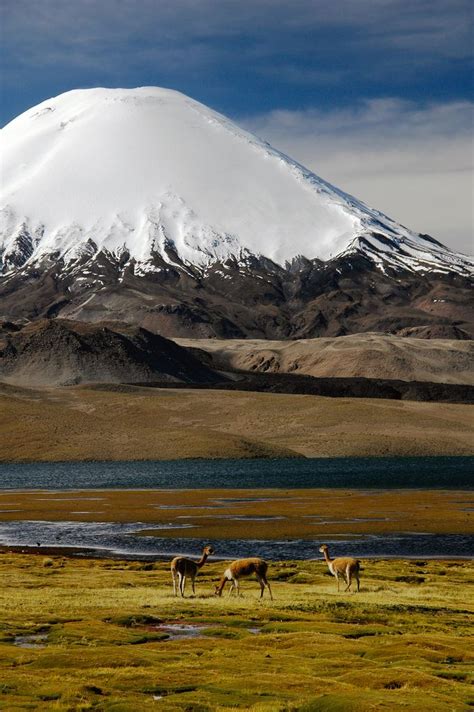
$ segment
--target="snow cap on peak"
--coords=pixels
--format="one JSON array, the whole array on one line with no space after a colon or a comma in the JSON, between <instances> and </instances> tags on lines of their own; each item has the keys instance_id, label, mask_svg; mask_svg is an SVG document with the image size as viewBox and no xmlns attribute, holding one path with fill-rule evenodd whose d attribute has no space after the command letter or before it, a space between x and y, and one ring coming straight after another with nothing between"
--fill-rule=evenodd
<instances>
[{"instance_id":1,"label":"snow cap on peak","mask_svg":"<svg viewBox=\"0 0 474 712\"><path fill-rule=\"evenodd\" d=\"M21 230L31 238L31 261L48 254L77 255L88 242L117 254L125 248L135 260L146 263L153 251L165 255L169 244L182 262L200 266L247 252L266 257L282 265L299 255L327 260L346 250L356 237L375 229L381 234L416 240L412 233L333 186L218 113L175 90L155 87L141 87L133 89L76 89L60 95L33 107L7 125L0 133L0 148L3 158L2 192L0 198L0 255L8 251Z\"/></svg>"}]
</instances>

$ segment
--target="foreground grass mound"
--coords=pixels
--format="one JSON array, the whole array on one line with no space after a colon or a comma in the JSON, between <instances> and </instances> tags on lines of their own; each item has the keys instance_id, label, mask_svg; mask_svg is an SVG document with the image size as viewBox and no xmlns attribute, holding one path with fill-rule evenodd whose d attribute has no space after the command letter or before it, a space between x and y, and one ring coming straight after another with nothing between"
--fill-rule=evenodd
<instances>
[{"instance_id":1,"label":"foreground grass mound","mask_svg":"<svg viewBox=\"0 0 474 712\"><path fill-rule=\"evenodd\" d=\"M173 598L168 564L102 560L83 560L4 553L0 558L1 589L0 594L0 710L100 710L118 712L135 712L148 709L205 712L241 709L259 712L338 712L374 710L468 710L474 706L472 624L474 566L469 562L401 561L364 561L359 594L340 594L322 562L283 562L270 564L269 573L275 600L258 601L259 585L251 580L242 582L243 598L214 598L211 587L225 566L221 563L208 563L197 578L196 597Z\"/></svg>"}]
</instances>

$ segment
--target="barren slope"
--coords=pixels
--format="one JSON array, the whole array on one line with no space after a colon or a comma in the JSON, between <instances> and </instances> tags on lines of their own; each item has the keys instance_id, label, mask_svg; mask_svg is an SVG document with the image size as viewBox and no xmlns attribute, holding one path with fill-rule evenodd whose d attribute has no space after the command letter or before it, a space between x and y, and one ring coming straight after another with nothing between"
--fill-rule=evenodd
<instances>
[{"instance_id":1,"label":"barren slope","mask_svg":"<svg viewBox=\"0 0 474 712\"><path fill-rule=\"evenodd\" d=\"M0 461L122 460L173 459L199 457L231 457L328 456L467 455L473 453L472 430L474 409L467 405L342 398L336 399L310 396L216 391L165 390L126 386L110 386L108 390L77 387L65 389L33 390L0 385Z\"/></svg>"},{"instance_id":2,"label":"barren slope","mask_svg":"<svg viewBox=\"0 0 474 712\"><path fill-rule=\"evenodd\" d=\"M303 374L318 377L363 377L465 384L474 384L474 342L469 340L427 339L407 338L369 333L333 338L323 338L289 341L278 341L250 339L174 339L182 346L200 349L210 355L210 365L216 368L230 368L238 370Z\"/></svg>"},{"instance_id":3,"label":"barren slope","mask_svg":"<svg viewBox=\"0 0 474 712\"><path fill-rule=\"evenodd\" d=\"M218 380L216 374L186 350L169 340L143 329L123 324L86 324L76 321L41 319L22 327L9 323L0 324L0 380L25 386L57 386L99 381L116 382L146 382L150 381L183 382L189 383Z\"/></svg>"}]
</instances>

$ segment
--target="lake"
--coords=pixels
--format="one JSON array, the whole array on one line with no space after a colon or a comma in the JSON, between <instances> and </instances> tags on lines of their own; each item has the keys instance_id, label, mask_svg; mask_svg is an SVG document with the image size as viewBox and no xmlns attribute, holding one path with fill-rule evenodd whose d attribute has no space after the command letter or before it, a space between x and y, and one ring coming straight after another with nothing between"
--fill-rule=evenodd
<instances>
[{"instance_id":1,"label":"lake","mask_svg":"<svg viewBox=\"0 0 474 712\"><path fill-rule=\"evenodd\" d=\"M234 460L184 460L162 461L43 463L21 464L0 464L0 489L38 489L164 488L181 489L222 488L363 488L472 489L474 485L474 457L430 457L388 458L342 458Z\"/></svg>"}]
</instances>

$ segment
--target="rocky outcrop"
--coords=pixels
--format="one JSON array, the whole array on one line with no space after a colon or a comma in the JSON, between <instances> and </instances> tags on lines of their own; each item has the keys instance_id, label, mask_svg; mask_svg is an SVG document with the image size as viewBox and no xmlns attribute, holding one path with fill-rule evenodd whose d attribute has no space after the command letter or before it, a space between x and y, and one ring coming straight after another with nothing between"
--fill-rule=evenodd
<instances>
[{"instance_id":1,"label":"rocky outcrop","mask_svg":"<svg viewBox=\"0 0 474 712\"><path fill-rule=\"evenodd\" d=\"M164 338L138 327L114 324L87 324L63 320L42 319L19 328L13 324L4 324L0 332L0 380L25 386L51 386L98 382L140 382L159 381L171 383L201 383L222 380L212 369L204 365L186 349Z\"/></svg>"}]
</instances>

